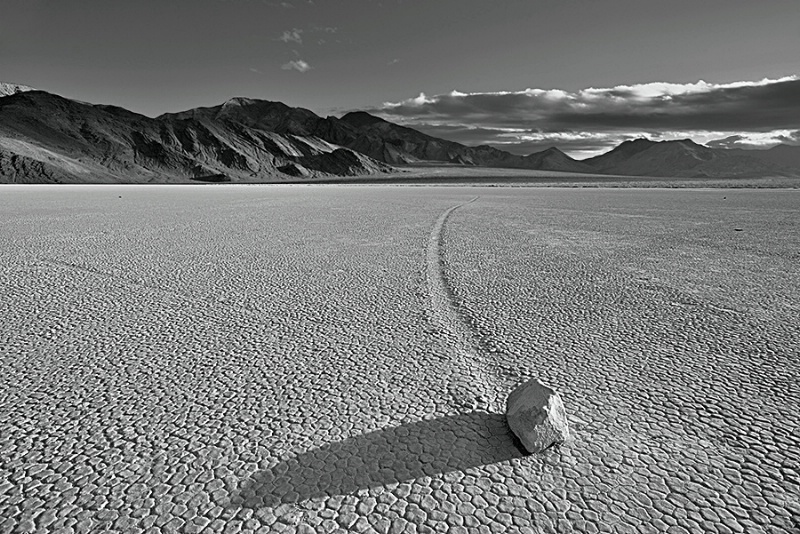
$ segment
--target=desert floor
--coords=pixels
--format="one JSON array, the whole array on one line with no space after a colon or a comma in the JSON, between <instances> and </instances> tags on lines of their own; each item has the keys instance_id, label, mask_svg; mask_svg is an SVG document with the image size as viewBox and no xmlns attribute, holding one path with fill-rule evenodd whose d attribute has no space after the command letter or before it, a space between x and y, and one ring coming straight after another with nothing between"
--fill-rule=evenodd
<instances>
[{"instance_id":1,"label":"desert floor","mask_svg":"<svg viewBox=\"0 0 800 534\"><path fill-rule=\"evenodd\" d=\"M0 532L544 532L796 532L800 523L800 191L342 186L6 186L0 194ZM513 386L533 376L561 391L572 424L570 441L541 455L523 456L504 423L504 399Z\"/></svg>"}]
</instances>

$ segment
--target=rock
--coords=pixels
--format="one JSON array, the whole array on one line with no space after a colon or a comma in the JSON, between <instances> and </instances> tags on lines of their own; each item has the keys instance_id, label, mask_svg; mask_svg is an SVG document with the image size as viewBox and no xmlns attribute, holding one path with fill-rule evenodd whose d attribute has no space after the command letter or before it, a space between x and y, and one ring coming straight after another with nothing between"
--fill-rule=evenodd
<instances>
[{"instance_id":1,"label":"rock","mask_svg":"<svg viewBox=\"0 0 800 534\"><path fill-rule=\"evenodd\" d=\"M541 452L553 445L559 444L565 441L569 434L567 418L563 403L558 393L535 380L530 380L517 387L508 397L506 408L506 417L508 425L514 433L520 440L527 451L531 453Z\"/></svg>"},{"instance_id":2,"label":"rock","mask_svg":"<svg viewBox=\"0 0 800 534\"><path fill-rule=\"evenodd\" d=\"M293 163L288 163L288 164L278 167L279 171L285 174L296 177L308 177L312 174L304 167L300 165Z\"/></svg>"}]
</instances>

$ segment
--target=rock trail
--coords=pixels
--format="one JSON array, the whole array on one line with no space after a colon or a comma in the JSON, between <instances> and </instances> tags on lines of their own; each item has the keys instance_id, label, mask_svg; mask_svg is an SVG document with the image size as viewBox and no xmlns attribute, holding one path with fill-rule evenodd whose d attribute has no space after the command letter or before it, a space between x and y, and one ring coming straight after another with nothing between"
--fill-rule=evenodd
<instances>
[{"instance_id":1,"label":"rock trail","mask_svg":"<svg viewBox=\"0 0 800 534\"><path fill-rule=\"evenodd\" d=\"M506 391L518 380L519 373L503 364L492 356L497 354L460 307L459 300L448 279L444 257L445 247L445 232L447 221L456 210L477 201L480 197L475 197L470 200L451 207L441 213L430 232L426 253L426 279L431 320L449 340L453 348L450 354L459 370L457 382L451 385L451 392L456 403L465 408L502 411Z\"/></svg>"}]
</instances>

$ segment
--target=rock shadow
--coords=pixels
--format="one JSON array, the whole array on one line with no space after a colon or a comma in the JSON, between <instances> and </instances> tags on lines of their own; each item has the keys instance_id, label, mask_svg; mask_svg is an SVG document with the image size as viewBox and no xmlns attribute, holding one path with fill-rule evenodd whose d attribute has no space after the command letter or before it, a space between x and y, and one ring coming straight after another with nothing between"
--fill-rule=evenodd
<instances>
[{"instance_id":1,"label":"rock shadow","mask_svg":"<svg viewBox=\"0 0 800 534\"><path fill-rule=\"evenodd\" d=\"M417 422L379 430L313 449L257 473L243 483L239 491L231 497L231 506L251 508L271 507L308 500L317 497L353 494L359 490L486 465L524 456L525 452L520 443L507 426L504 415L481 412L473 412Z\"/></svg>"}]
</instances>

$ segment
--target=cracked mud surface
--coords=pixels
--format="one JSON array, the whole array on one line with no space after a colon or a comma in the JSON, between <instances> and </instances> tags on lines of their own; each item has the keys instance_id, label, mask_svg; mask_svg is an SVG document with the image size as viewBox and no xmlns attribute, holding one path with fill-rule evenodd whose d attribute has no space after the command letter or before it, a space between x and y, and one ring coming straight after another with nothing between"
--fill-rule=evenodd
<instances>
[{"instance_id":1,"label":"cracked mud surface","mask_svg":"<svg viewBox=\"0 0 800 534\"><path fill-rule=\"evenodd\" d=\"M348 187L187 187L3 188L0 199L0 431L0 532L796 532L800 515L800 396L797 316L800 309L800 197L797 192ZM533 376L559 389L571 420L573 437L566 445L539 456L523 456L503 421L504 398L514 385Z\"/></svg>"}]
</instances>

